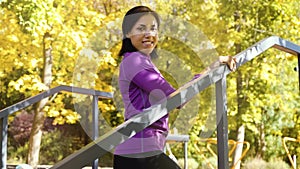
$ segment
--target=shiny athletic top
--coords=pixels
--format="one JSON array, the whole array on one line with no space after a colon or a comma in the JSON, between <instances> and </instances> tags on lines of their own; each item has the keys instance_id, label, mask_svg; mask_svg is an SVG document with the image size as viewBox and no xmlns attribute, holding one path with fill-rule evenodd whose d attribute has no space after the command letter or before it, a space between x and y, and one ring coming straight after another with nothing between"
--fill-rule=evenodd
<instances>
[{"instance_id":1,"label":"shiny athletic top","mask_svg":"<svg viewBox=\"0 0 300 169\"><path fill-rule=\"evenodd\" d=\"M164 78L159 71L152 62L149 56L143 54L139 52L131 52L125 53L120 65L119 74L119 87L122 97L125 110L125 120L126 120L148 108L157 103L162 99L166 99L169 95L175 91L175 90ZM144 156L142 155L150 152L154 152L163 151L167 134L168 134L168 114L162 118L135 135L121 144L116 147L114 154L119 155L129 155L138 154L138 158Z\"/></svg>"}]
</instances>

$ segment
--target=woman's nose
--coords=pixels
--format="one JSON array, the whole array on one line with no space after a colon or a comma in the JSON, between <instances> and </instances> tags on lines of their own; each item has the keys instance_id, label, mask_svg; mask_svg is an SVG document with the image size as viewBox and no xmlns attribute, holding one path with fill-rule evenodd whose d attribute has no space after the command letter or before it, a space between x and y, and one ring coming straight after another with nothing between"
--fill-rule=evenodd
<instances>
[{"instance_id":1,"label":"woman's nose","mask_svg":"<svg viewBox=\"0 0 300 169\"><path fill-rule=\"evenodd\" d=\"M144 36L156 36L157 32L154 30L146 30L144 34L146 35Z\"/></svg>"}]
</instances>

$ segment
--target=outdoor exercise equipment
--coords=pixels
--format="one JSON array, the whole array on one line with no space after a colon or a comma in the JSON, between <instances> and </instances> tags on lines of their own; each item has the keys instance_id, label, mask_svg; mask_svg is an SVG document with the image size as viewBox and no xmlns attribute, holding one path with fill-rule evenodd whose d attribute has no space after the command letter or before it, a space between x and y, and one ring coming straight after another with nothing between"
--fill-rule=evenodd
<instances>
[{"instance_id":1,"label":"outdoor exercise equipment","mask_svg":"<svg viewBox=\"0 0 300 169\"><path fill-rule=\"evenodd\" d=\"M205 156L205 154L209 154L212 156L210 157L219 158L215 149L215 145L217 145L217 138L208 138L206 139L198 139L193 145L196 150L205 162L207 166L211 169L216 169L217 167L217 165L212 163L209 159L209 157ZM243 148L242 154L238 160L229 168L234 169L235 169L236 165L243 159L250 148L250 143L246 141L242 142L240 142L232 140L228 140L229 153L228 151L229 161L233 162L231 161L232 157L237 147L237 145L241 144L245 145L245 148ZM206 143L206 146L200 146L199 142L200 143Z\"/></svg>"},{"instance_id":2,"label":"outdoor exercise equipment","mask_svg":"<svg viewBox=\"0 0 300 169\"><path fill-rule=\"evenodd\" d=\"M289 137L284 137L282 140L284 148L287 154L289 160L293 168L293 169L297 169L297 156L295 155L292 156L290 153L289 148L288 150L287 142L291 142L300 143L300 139L297 139Z\"/></svg>"}]
</instances>

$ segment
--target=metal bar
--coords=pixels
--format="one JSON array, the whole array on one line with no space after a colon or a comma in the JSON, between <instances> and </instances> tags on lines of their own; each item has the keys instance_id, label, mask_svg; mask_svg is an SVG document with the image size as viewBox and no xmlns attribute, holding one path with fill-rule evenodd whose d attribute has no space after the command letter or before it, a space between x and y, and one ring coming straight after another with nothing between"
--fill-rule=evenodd
<instances>
[{"instance_id":1,"label":"metal bar","mask_svg":"<svg viewBox=\"0 0 300 169\"><path fill-rule=\"evenodd\" d=\"M189 140L189 135L181 135L173 134L169 134L166 139L168 141L184 142L188 142Z\"/></svg>"},{"instance_id":2,"label":"metal bar","mask_svg":"<svg viewBox=\"0 0 300 169\"><path fill-rule=\"evenodd\" d=\"M216 104L217 124L217 139L218 159L218 168L221 169L229 169L228 145L228 130L227 111L227 107L226 88L226 78L223 78L217 82L216 85Z\"/></svg>"},{"instance_id":3,"label":"metal bar","mask_svg":"<svg viewBox=\"0 0 300 169\"><path fill-rule=\"evenodd\" d=\"M184 144L184 169L188 169L188 142L185 141Z\"/></svg>"},{"instance_id":4,"label":"metal bar","mask_svg":"<svg viewBox=\"0 0 300 169\"><path fill-rule=\"evenodd\" d=\"M300 90L300 53L298 53L298 69L297 67L298 74L299 88L299 92Z\"/></svg>"},{"instance_id":5,"label":"metal bar","mask_svg":"<svg viewBox=\"0 0 300 169\"><path fill-rule=\"evenodd\" d=\"M189 135L179 135L169 134L166 139L167 139L167 141L183 142L184 144L184 169L188 169L188 149Z\"/></svg>"},{"instance_id":6,"label":"metal bar","mask_svg":"<svg viewBox=\"0 0 300 169\"><path fill-rule=\"evenodd\" d=\"M112 98L112 93L105 92L89 89L87 89L76 87L62 85L57 87L56 87L43 92L35 96L28 98L13 105L1 110L0 113L0 118L6 117L7 116L15 112L25 108L35 103L56 93L63 91L70 92L87 95L95 95L102 98L106 98L108 99Z\"/></svg>"},{"instance_id":7,"label":"metal bar","mask_svg":"<svg viewBox=\"0 0 300 169\"><path fill-rule=\"evenodd\" d=\"M293 155L293 163L294 161L293 166L295 166L296 169L297 167L297 159L296 155Z\"/></svg>"},{"instance_id":8,"label":"metal bar","mask_svg":"<svg viewBox=\"0 0 300 169\"><path fill-rule=\"evenodd\" d=\"M95 115L94 119L98 119L98 97L107 99L112 98L112 93L105 92L94 90L76 87L61 85L43 92L35 96L26 99L6 108L1 110L0 113L0 121L1 133L0 137L1 141L0 150L2 155L0 163L1 168L6 168L7 152L7 118L9 115L36 103L39 101L56 93L63 91L81 94L89 95L93 95L93 110L97 111L96 112L92 114ZM94 127L94 141L98 136L98 120L95 120ZM98 159L94 161L94 165L98 166Z\"/></svg>"},{"instance_id":9,"label":"metal bar","mask_svg":"<svg viewBox=\"0 0 300 169\"><path fill-rule=\"evenodd\" d=\"M90 89L83 88L77 87L67 86L63 86L65 87L64 90L69 92L81 94L88 95L94 95L100 97L98 98L102 98L111 99L112 97L112 93L106 92Z\"/></svg>"},{"instance_id":10,"label":"metal bar","mask_svg":"<svg viewBox=\"0 0 300 169\"><path fill-rule=\"evenodd\" d=\"M93 124L93 128L92 139L95 140L99 137L99 128L98 128L99 126L98 121L99 117L98 100L98 96L94 95L93 98L92 105L93 117L92 115ZM98 169L98 158L94 160L92 165L92 169Z\"/></svg>"},{"instance_id":11,"label":"metal bar","mask_svg":"<svg viewBox=\"0 0 300 169\"><path fill-rule=\"evenodd\" d=\"M253 45L249 47L245 50L233 56L237 58L237 67L238 67L249 61L262 53L272 47L285 52L290 53L294 55L300 54L300 46L289 41L283 39L277 36L272 36L261 40ZM228 73L229 72L226 72L226 76Z\"/></svg>"},{"instance_id":12,"label":"metal bar","mask_svg":"<svg viewBox=\"0 0 300 169\"><path fill-rule=\"evenodd\" d=\"M0 161L0 165L1 169L6 169L7 153L7 134L8 122L8 118L6 117L0 119L0 126L1 136L0 134L1 143L0 148L1 152L1 156L2 156Z\"/></svg>"}]
</instances>

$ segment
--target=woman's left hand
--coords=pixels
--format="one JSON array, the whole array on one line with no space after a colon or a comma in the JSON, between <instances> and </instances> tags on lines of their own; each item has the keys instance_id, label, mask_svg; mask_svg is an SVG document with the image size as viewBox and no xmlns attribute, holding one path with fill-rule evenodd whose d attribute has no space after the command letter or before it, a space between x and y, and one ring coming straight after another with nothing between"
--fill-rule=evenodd
<instances>
[{"instance_id":1,"label":"woman's left hand","mask_svg":"<svg viewBox=\"0 0 300 169\"><path fill-rule=\"evenodd\" d=\"M227 65L231 71L235 71L236 69L236 58L231 56L219 56L219 62L223 64L227 64Z\"/></svg>"}]
</instances>

